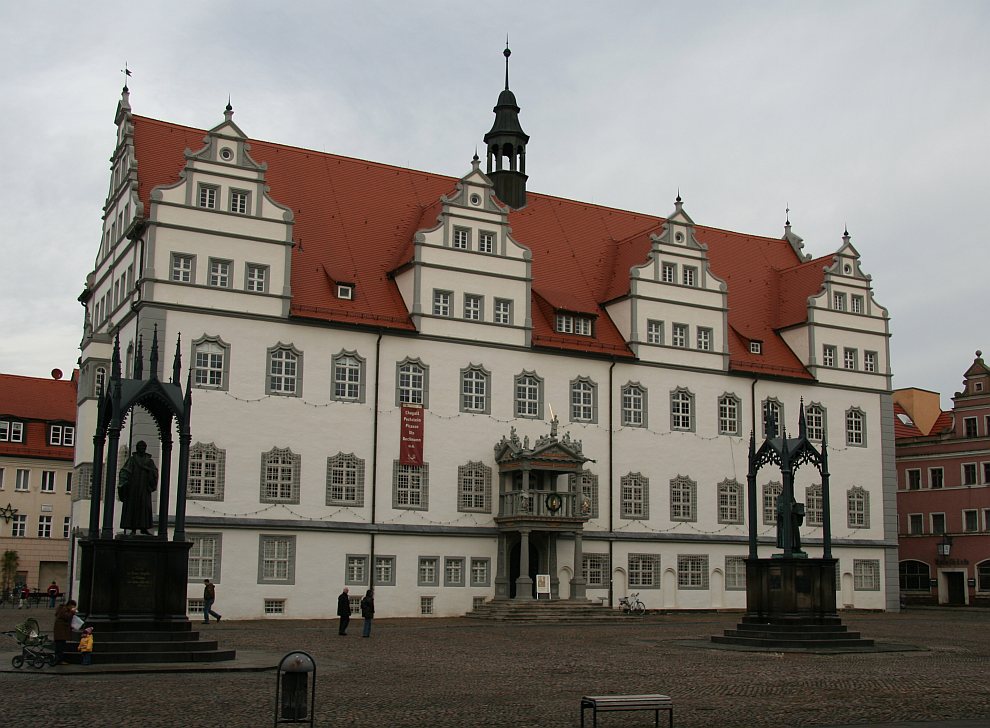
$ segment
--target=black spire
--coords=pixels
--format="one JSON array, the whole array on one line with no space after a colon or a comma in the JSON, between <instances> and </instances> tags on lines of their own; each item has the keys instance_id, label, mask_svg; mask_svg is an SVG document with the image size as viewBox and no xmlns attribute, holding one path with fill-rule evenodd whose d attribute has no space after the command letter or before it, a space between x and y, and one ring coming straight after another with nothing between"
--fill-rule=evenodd
<instances>
[{"instance_id":1,"label":"black spire","mask_svg":"<svg viewBox=\"0 0 990 728\"><path fill-rule=\"evenodd\" d=\"M138 380L143 379L143 335L139 333L137 346L134 353L133 368L133 378Z\"/></svg>"},{"instance_id":2,"label":"black spire","mask_svg":"<svg viewBox=\"0 0 990 728\"><path fill-rule=\"evenodd\" d=\"M505 81L505 88L500 94L494 108L495 120L491 129L484 137L487 149L487 174L492 180L497 195L502 202L515 209L523 207L526 201L526 182L528 178L525 171L526 146L530 137L523 131L519 121L520 109L508 83L508 65L511 52L507 43L503 54L506 62Z\"/></svg>"}]
</instances>

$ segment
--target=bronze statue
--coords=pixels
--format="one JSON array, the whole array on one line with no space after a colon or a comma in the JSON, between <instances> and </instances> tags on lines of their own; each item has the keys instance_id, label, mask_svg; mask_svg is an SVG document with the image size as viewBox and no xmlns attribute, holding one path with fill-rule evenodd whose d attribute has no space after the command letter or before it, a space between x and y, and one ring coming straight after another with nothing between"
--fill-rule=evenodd
<instances>
[{"instance_id":1,"label":"bronze statue","mask_svg":"<svg viewBox=\"0 0 990 728\"><path fill-rule=\"evenodd\" d=\"M796 502L793 497L788 501L782 493L777 497L776 506L777 547L797 553L801 553L801 541L800 528L803 523L805 514L804 504ZM789 530L790 550L785 542L785 532ZM789 522L790 528L785 529L785 521Z\"/></svg>"},{"instance_id":2,"label":"bronze statue","mask_svg":"<svg viewBox=\"0 0 990 728\"><path fill-rule=\"evenodd\" d=\"M151 535L148 530L153 524L152 502L151 495L157 488L158 470L152 458L146 451L147 445L143 440L136 443L136 450L127 459L119 474L118 496L122 504L120 526L124 531L131 530L133 534L139 531L144 535Z\"/></svg>"}]
</instances>

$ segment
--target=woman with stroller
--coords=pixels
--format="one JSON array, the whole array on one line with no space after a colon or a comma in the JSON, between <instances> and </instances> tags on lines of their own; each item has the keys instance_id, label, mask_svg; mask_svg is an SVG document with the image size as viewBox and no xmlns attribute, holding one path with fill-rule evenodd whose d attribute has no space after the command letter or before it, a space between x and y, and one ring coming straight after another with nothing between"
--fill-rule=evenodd
<instances>
[{"instance_id":1,"label":"woman with stroller","mask_svg":"<svg viewBox=\"0 0 990 728\"><path fill-rule=\"evenodd\" d=\"M64 655L67 641L71 638L72 627L71 622L77 611L77 604L75 600L70 600L58 607L55 612L53 633L55 664L65 664Z\"/></svg>"}]
</instances>

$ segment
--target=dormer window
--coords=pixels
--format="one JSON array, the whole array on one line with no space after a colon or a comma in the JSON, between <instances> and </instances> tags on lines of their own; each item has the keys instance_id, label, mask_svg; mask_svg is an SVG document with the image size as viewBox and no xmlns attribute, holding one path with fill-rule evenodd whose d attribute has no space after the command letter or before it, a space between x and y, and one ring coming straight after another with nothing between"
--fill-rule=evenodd
<instances>
[{"instance_id":1,"label":"dormer window","mask_svg":"<svg viewBox=\"0 0 990 728\"><path fill-rule=\"evenodd\" d=\"M478 248L479 252L489 254L494 253L495 245L495 233L490 231L480 231L479 236L479 244Z\"/></svg>"},{"instance_id":2,"label":"dormer window","mask_svg":"<svg viewBox=\"0 0 990 728\"><path fill-rule=\"evenodd\" d=\"M677 267L676 264L668 263L662 263L661 281L665 283L674 283L676 279L676 272Z\"/></svg>"},{"instance_id":3,"label":"dormer window","mask_svg":"<svg viewBox=\"0 0 990 728\"><path fill-rule=\"evenodd\" d=\"M762 354L762 341L754 340L749 342L749 350L751 354L755 354L759 355Z\"/></svg>"},{"instance_id":4,"label":"dormer window","mask_svg":"<svg viewBox=\"0 0 990 728\"><path fill-rule=\"evenodd\" d=\"M455 228L454 231L453 244L453 248L466 250L469 248L470 232L468 228Z\"/></svg>"},{"instance_id":5,"label":"dormer window","mask_svg":"<svg viewBox=\"0 0 990 728\"><path fill-rule=\"evenodd\" d=\"M857 314L862 314L864 311L864 300L863 296L853 295L851 298L851 309L852 313Z\"/></svg>"},{"instance_id":6,"label":"dormer window","mask_svg":"<svg viewBox=\"0 0 990 728\"><path fill-rule=\"evenodd\" d=\"M202 184L199 189L199 205L201 208L216 209L217 205L217 199L219 188L213 185Z\"/></svg>"},{"instance_id":7,"label":"dormer window","mask_svg":"<svg viewBox=\"0 0 990 728\"><path fill-rule=\"evenodd\" d=\"M4 420L0 420L0 442L9 442L20 443L24 441L24 423L19 421Z\"/></svg>"},{"instance_id":8,"label":"dormer window","mask_svg":"<svg viewBox=\"0 0 990 728\"><path fill-rule=\"evenodd\" d=\"M353 300L354 292L354 287L350 284L339 283L337 286L337 298L343 300Z\"/></svg>"},{"instance_id":9,"label":"dormer window","mask_svg":"<svg viewBox=\"0 0 990 728\"><path fill-rule=\"evenodd\" d=\"M837 311L846 311L846 293L833 293L833 309Z\"/></svg>"},{"instance_id":10,"label":"dormer window","mask_svg":"<svg viewBox=\"0 0 990 728\"><path fill-rule=\"evenodd\" d=\"M249 193L241 190L231 190L230 197L230 212L238 214L247 214L249 203Z\"/></svg>"},{"instance_id":11,"label":"dormer window","mask_svg":"<svg viewBox=\"0 0 990 728\"><path fill-rule=\"evenodd\" d=\"M695 287L698 285L697 268L689 266L684 266L682 270L682 280L684 286Z\"/></svg>"},{"instance_id":12,"label":"dormer window","mask_svg":"<svg viewBox=\"0 0 990 728\"><path fill-rule=\"evenodd\" d=\"M568 314L558 313L556 317L556 331L560 333L575 334L583 336L592 336L592 323L590 317Z\"/></svg>"}]
</instances>

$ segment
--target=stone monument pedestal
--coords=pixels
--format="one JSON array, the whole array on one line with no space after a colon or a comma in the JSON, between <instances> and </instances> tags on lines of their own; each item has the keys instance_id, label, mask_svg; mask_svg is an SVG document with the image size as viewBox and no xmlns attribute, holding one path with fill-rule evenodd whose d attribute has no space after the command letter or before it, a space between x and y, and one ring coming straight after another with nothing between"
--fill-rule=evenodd
<instances>
[{"instance_id":1,"label":"stone monument pedestal","mask_svg":"<svg viewBox=\"0 0 990 728\"><path fill-rule=\"evenodd\" d=\"M746 559L747 601L747 617L758 618L785 618L836 617L836 590L835 571L836 559L816 558L777 557L779 558Z\"/></svg>"}]
</instances>

